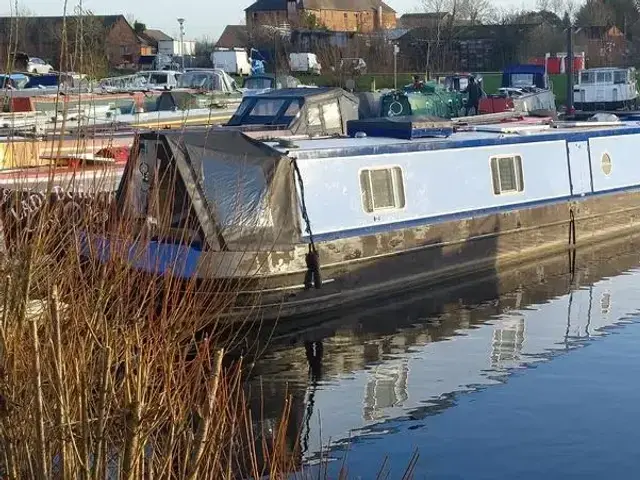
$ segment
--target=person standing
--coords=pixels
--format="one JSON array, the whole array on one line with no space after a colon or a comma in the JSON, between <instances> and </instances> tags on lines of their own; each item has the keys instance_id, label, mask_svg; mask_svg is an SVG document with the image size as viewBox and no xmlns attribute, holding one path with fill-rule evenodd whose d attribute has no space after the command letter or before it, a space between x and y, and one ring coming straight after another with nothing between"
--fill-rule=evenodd
<instances>
[{"instance_id":1,"label":"person standing","mask_svg":"<svg viewBox=\"0 0 640 480\"><path fill-rule=\"evenodd\" d=\"M469 77L469 83L467 89L468 98L466 108L466 115L468 116L472 114L475 115L478 113L479 102L481 95L480 87L475 81L474 77ZM473 108L473 114L471 112Z\"/></svg>"}]
</instances>

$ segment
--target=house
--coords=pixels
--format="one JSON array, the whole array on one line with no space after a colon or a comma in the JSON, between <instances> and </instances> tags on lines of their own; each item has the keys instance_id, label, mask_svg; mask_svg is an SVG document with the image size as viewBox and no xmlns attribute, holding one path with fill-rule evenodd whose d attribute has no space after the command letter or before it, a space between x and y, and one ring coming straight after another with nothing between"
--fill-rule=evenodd
<instances>
[{"instance_id":1,"label":"house","mask_svg":"<svg viewBox=\"0 0 640 480\"><path fill-rule=\"evenodd\" d=\"M271 25L276 26L289 25L295 28L318 29L325 29L331 31L346 31L366 33L378 30L396 28L396 12L388 5L381 0L258 0L245 10L247 27L251 30L261 25Z\"/></svg>"},{"instance_id":2,"label":"house","mask_svg":"<svg viewBox=\"0 0 640 480\"><path fill-rule=\"evenodd\" d=\"M399 39L402 67L414 71L453 71L458 70L474 72L481 71L500 71L506 64L519 62L521 57L527 58L527 48L529 39L539 26L538 24L520 24L490 25L456 25L438 32L431 27L421 27L413 29Z\"/></svg>"},{"instance_id":3,"label":"house","mask_svg":"<svg viewBox=\"0 0 640 480\"><path fill-rule=\"evenodd\" d=\"M578 49L585 51L590 67L621 65L626 63L625 58L628 47L628 43L624 34L618 27L610 25L587 25L583 26L578 26L574 31L574 43Z\"/></svg>"},{"instance_id":4,"label":"house","mask_svg":"<svg viewBox=\"0 0 640 480\"><path fill-rule=\"evenodd\" d=\"M138 34L138 38L140 46L140 57L152 56L157 54L157 42L155 42L149 37L143 34Z\"/></svg>"},{"instance_id":5,"label":"house","mask_svg":"<svg viewBox=\"0 0 640 480\"><path fill-rule=\"evenodd\" d=\"M32 56L37 56L46 60L58 68L64 70L71 68L71 59L80 49L76 39L82 38L82 51L93 67L102 59L106 60L104 68L135 65L141 53L140 39L123 15L85 15L83 16L66 16L66 51L62 52L64 16L0 17L0 59L6 62L5 53L14 50L23 51ZM79 71L81 66L76 63L73 68Z\"/></svg>"},{"instance_id":6,"label":"house","mask_svg":"<svg viewBox=\"0 0 640 480\"><path fill-rule=\"evenodd\" d=\"M244 25L227 25L222 34L216 43L214 48L225 48L229 49L238 48L249 48L249 36L247 27Z\"/></svg>"},{"instance_id":7,"label":"house","mask_svg":"<svg viewBox=\"0 0 640 480\"><path fill-rule=\"evenodd\" d=\"M154 29L148 29L143 32L144 36L149 39L156 47L156 53L173 56L174 55L178 56L185 55L195 55L195 41L183 40L183 44L181 48L180 40L177 40L166 34L160 30Z\"/></svg>"}]
</instances>

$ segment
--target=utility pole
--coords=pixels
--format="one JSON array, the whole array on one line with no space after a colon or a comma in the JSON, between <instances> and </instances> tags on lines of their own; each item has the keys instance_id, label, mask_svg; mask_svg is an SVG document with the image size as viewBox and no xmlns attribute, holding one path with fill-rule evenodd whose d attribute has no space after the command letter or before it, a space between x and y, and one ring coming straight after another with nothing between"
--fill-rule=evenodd
<instances>
[{"instance_id":1,"label":"utility pole","mask_svg":"<svg viewBox=\"0 0 640 480\"><path fill-rule=\"evenodd\" d=\"M397 90L397 57L400 51L399 46L395 43L393 47L394 61L394 90Z\"/></svg>"},{"instance_id":2,"label":"utility pole","mask_svg":"<svg viewBox=\"0 0 640 480\"><path fill-rule=\"evenodd\" d=\"M185 19L183 18L178 18L178 22L180 26L180 43L181 63L182 71L184 72L185 67L184 58L184 23Z\"/></svg>"},{"instance_id":3,"label":"utility pole","mask_svg":"<svg viewBox=\"0 0 640 480\"><path fill-rule=\"evenodd\" d=\"M566 113L571 116L574 112L573 103L573 88L574 84L573 71L574 62L573 55L573 28L571 19L568 11L565 15L565 23L567 30L567 63L566 67L567 85Z\"/></svg>"}]
</instances>

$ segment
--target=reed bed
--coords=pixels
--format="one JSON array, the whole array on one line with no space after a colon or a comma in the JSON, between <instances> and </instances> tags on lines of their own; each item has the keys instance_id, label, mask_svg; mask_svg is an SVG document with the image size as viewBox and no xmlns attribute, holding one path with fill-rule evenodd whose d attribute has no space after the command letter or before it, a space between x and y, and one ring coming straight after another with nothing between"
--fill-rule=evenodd
<instances>
[{"instance_id":1,"label":"reed bed","mask_svg":"<svg viewBox=\"0 0 640 480\"><path fill-rule=\"evenodd\" d=\"M240 341L220 315L235 300L232 287L206 299L199 296L193 283L183 283L179 289L171 277L157 278L130 270L126 255L118 256L103 264L83 261L83 233L101 231L116 234L121 238L140 238L141 229L127 219L109 223L113 213L112 196L89 200L86 195L81 209L65 209L63 199L41 202L37 209L30 207L29 198L5 193L3 209L5 242L0 268L0 464L5 478L114 478L121 479L164 478L193 479L278 476L294 469L292 456L278 453L278 431L273 434L274 441L257 442L253 419L244 397L242 360L225 361L225 353ZM285 414L278 430L287 426Z\"/></svg>"},{"instance_id":2,"label":"reed bed","mask_svg":"<svg viewBox=\"0 0 640 480\"><path fill-rule=\"evenodd\" d=\"M249 411L245 385L246 371L244 359L226 352L258 348L254 341L260 328L260 309L230 323L228 315L244 285L240 282L205 285L195 281L179 281L171 276L156 277L129 268L140 257L127 248L132 240L143 247L160 231L188 243L194 234L192 214L165 208L177 194L173 189L156 193L151 207L159 212L155 226L127 214L115 215L116 206L107 175L82 192L68 184L67 193L56 189L52 169L45 194L23 193L19 179L12 190L0 194L1 241L0 264L0 479L175 479L290 478L293 471L299 478L309 478L311 474L302 470L299 447L288 442L290 404L287 400L272 432L263 430L260 413ZM64 21L60 63L67 70L94 72L97 55L93 53L83 12L73 21ZM98 263L94 235L119 239L104 249L110 260ZM17 19L11 33L10 52L18 50L20 26ZM176 212L185 217L179 229L164 228ZM326 466L314 470L313 478L330 478ZM61 146L51 145L51 157L60 157ZM347 479L348 471L344 464L336 478ZM413 459L403 478L411 478L415 464ZM388 478L388 469L383 465L379 478ZM78 154L83 150L78 137ZM202 291L214 292L203 297Z\"/></svg>"}]
</instances>

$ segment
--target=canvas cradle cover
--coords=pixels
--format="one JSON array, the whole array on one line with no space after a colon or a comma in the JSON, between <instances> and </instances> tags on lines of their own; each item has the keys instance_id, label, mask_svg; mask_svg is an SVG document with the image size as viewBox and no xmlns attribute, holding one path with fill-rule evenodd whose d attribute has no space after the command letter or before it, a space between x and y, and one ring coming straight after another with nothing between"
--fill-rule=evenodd
<instances>
[{"instance_id":1,"label":"canvas cradle cover","mask_svg":"<svg viewBox=\"0 0 640 480\"><path fill-rule=\"evenodd\" d=\"M180 221L186 211L192 212L210 248L226 248L233 251L253 251L291 248L300 240L299 210L293 169L290 159L277 151L236 131L214 128L214 129L141 135L139 143L144 146L145 138L162 146L157 149L153 178L147 180L151 185L147 187L141 182L140 165L131 165L132 175L127 175L133 195L128 195L129 201L135 201L137 211L142 211L154 195L154 190L161 190L159 197L172 197L160 199L161 209L171 209L175 213L170 216L171 228L183 225ZM163 180L169 178L172 183L171 188L162 187ZM137 161L144 160L145 154L139 154Z\"/></svg>"}]
</instances>

